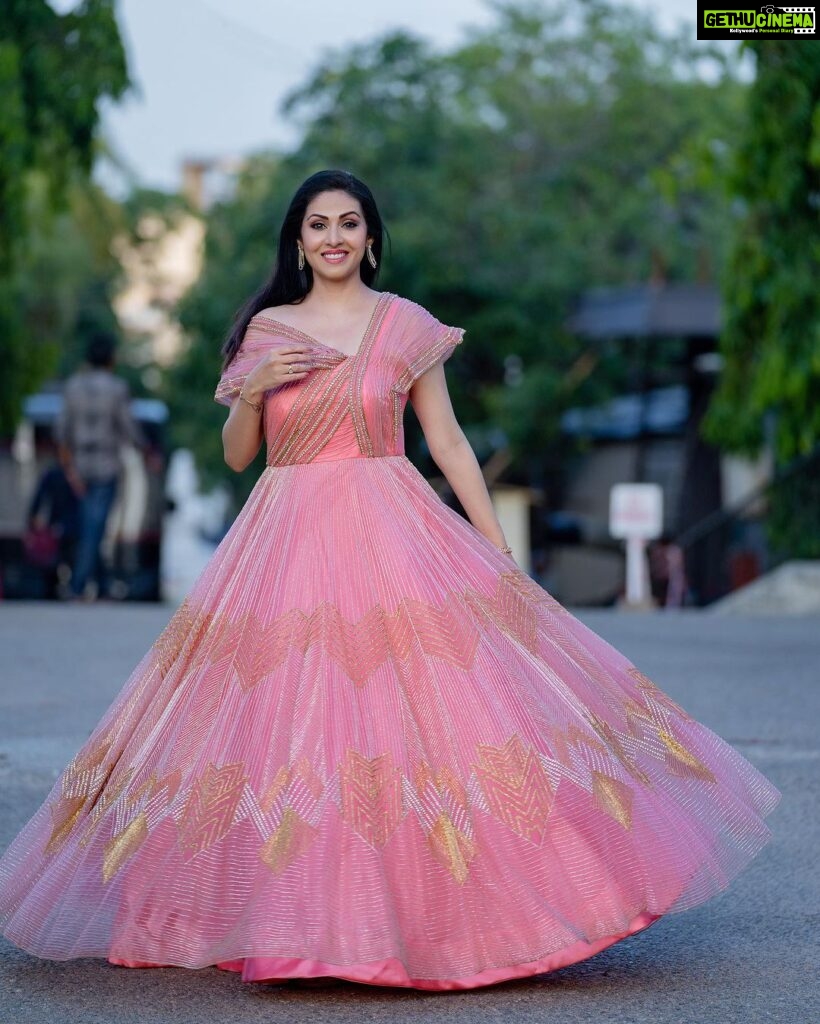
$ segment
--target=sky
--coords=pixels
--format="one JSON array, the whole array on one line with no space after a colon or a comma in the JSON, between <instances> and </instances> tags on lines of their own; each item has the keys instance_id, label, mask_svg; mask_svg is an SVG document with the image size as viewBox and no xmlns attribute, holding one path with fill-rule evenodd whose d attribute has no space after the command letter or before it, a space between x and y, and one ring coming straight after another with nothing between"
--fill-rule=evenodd
<instances>
[{"instance_id":1,"label":"sky","mask_svg":"<svg viewBox=\"0 0 820 1024\"><path fill-rule=\"evenodd\" d=\"M296 3L271 0L117 0L118 18L135 87L117 103L102 102L102 131L109 145L132 170L140 186L176 191L180 186L180 161L237 156L262 148L288 148L297 142L299 128L282 117L278 108L286 95L307 79L329 52L383 35L389 29L404 28L429 39L438 49L450 49L463 40L469 27L493 23L492 8L482 0L416 0L411 4L377 0L307 0ZM691 23L694 34L696 0L631 0L632 6L652 10L662 27L674 28L680 20ZM126 188L110 167L100 164L94 176L111 194L122 194ZM52 7L61 12L76 8L78 0L52 0Z\"/></svg>"}]
</instances>

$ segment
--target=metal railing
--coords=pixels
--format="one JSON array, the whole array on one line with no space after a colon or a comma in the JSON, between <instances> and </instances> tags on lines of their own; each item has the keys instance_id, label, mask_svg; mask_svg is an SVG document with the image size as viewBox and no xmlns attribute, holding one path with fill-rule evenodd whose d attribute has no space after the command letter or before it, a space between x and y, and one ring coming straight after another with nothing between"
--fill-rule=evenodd
<instances>
[{"instance_id":1,"label":"metal railing","mask_svg":"<svg viewBox=\"0 0 820 1024\"><path fill-rule=\"evenodd\" d=\"M776 471L770 480L756 488L739 502L711 513L676 536L674 541L683 549L693 604L704 605L719 599L786 561L795 558L820 558L820 445L810 452L796 458Z\"/></svg>"}]
</instances>

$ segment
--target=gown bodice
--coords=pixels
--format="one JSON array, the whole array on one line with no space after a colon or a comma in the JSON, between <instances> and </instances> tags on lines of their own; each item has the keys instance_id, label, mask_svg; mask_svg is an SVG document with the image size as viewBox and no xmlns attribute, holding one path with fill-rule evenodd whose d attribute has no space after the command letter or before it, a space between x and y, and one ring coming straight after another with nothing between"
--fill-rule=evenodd
<instances>
[{"instance_id":1,"label":"gown bodice","mask_svg":"<svg viewBox=\"0 0 820 1024\"><path fill-rule=\"evenodd\" d=\"M229 406L241 388L248 374L271 347L297 341L308 343L314 368L304 377L265 392L263 419L266 448L266 464L270 467L357 458L404 455L403 415L411 385L439 359L446 359L463 339L463 329L445 326L420 305L384 291L379 297L357 352L348 355L285 323L258 313L251 319L239 351L221 377L214 398Z\"/></svg>"}]
</instances>

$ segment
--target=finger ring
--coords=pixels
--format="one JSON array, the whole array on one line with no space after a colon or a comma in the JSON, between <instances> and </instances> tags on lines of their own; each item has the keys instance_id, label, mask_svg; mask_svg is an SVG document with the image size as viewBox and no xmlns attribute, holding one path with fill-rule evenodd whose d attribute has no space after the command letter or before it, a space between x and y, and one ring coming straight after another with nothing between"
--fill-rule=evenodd
<instances>
[{"instance_id":1,"label":"finger ring","mask_svg":"<svg viewBox=\"0 0 820 1024\"><path fill-rule=\"evenodd\" d=\"M289 364L289 366L288 373L291 374L293 373L293 364Z\"/></svg>"}]
</instances>

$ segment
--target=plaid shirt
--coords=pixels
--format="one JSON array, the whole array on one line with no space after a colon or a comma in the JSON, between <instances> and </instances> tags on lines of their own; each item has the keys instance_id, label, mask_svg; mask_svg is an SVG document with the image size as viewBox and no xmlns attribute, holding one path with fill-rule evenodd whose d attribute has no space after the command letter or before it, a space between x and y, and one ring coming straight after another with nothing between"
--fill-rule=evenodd
<instances>
[{"instance_id":1,"label":"plaid shirt","mask_svg":"<svg viewBox=\"0 0 820 1024\"><path fill-rule=\"evenodd\" d=\"M117 476L121 467L120 448L123 443L130 443L138 447L145 447L146 441L142 431L131 415L129 406L130 394L127 382L110 371L102 368L82 369L68 378L64 388L62 409L56 421L54 431L55 439L70 450L78 474L86 481L105 481Z\"/></svg>"}]
</instances>

